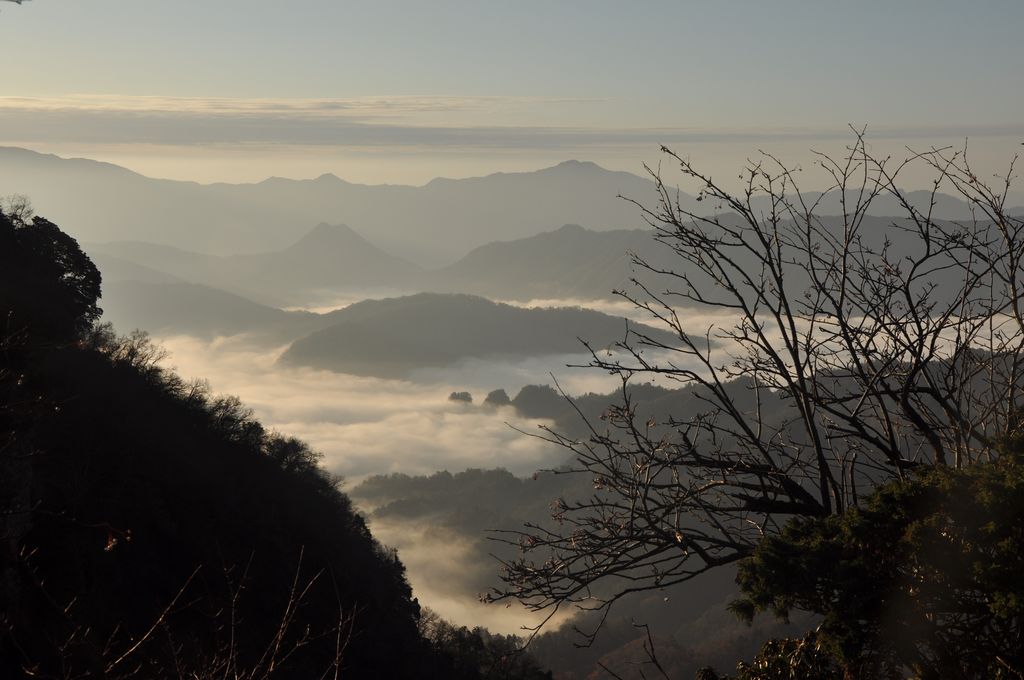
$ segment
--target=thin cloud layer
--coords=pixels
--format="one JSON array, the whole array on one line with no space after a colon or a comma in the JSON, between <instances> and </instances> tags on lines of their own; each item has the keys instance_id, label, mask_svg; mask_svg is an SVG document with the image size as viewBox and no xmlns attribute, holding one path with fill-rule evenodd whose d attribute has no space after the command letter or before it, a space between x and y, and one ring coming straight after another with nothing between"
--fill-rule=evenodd
<instances>
[{"instance_id":1,"label":"thin cloud layer","mask_svg":"<svg viewBox=\"0 0 1024 680\"><path fill-rule=\"evenodd\" d=\"M314 117L347 117L365 122L373 120L418 119L427 114L443 114L443 120L451 120L452 115L489 116L503 112L516 113L536 107L591 104L601 100L590 98L554 97L450 96L371 96L340 98L246 98L212 97L130 96L93 94L75 94L58 97L0 96L0 111L19 110L39 113L53 111L201 114L267 115L272 114L290 114Z\"/></svg>"},{"instance_id":2,"label":"thin cloud layer","mask_svg":"<svg viewBox=\"0 0 1024 680\"><path fill-rule=\"evenodd\" d=\"M561 451L522 432L532 432L546 422L521 418L511 408L495 409L481 405L488 392L501 388L513 397L524 385L557 383L567 394L611 393L621 384L614 375L583 368L592 358L584 353L505 360L470 358L448 367L416 370L411 381L378 379L305 368L284 367L276 363L285 347L269 350L252 345L244 336L222 337L210 342L185 335L158 339L169 353L167 363L185 378L206 378L215 392L238 395L266 426L304 439L323 453L326 468L355 482L369 475L399 472L415 475L444 470L503 467L521 476L561 461ZM687 314L692 330L702 335L707 328L727 326L732 317L722 314ZM471 405L449 401L448 396L456 391L469 391L475 400ZM628 313L620 301L612 301L608 311ZM553 304L563 305L568 301L552 299Z\"/></svg>"},{"instance_id":3,"label":"thin cloud layer","mask_svg":"<svg viewBox=\"0 0 1024 680\"><path fill-rule=\"evenodd\" d=\"M201 145L212 144L269 144L317 146L408 148L425 147L450 147L470 149L605 149L623 146L640 147L767 140L848 140L849 130L842 128L775 127L771 128L617 127L589 117L588 110L602 99L562 97L493 97L413 96L295 99L92 95L86 94L61 97L0 96L0 143L25 143ZM1024 132L1024 124L873 129L872 139L914 139L1018 136Z\"/></svg>"}]
</instances>

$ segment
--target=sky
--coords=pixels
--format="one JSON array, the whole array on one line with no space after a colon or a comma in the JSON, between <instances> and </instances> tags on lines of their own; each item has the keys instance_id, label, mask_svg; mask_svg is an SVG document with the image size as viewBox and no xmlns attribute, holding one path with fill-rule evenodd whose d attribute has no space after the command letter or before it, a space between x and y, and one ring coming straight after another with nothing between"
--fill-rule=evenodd
<instances>
[{"instance_id":1,"label":"sky","mask_svg":"<svg viewBox=\"0 0 1024 680\"><path fill-rule=\"evenodd\" d=\"M153 176L210 181L257 181L268 176L313 177L327 171L358 182L423 183L436 176L458 177L544 167L572 157L639 173L664 143L715 170L729 173L761 147L799 161L809 148L840 149L850 140L847 125L866 126L877 150L962 143L969 138L975 158L999 168L1024 138L1023 52L1018 43L1024 3L924 1L835 3L786 0L771 2L456 1L222 0L32 0L21 5L0 3L0 63L6 65L0 89L0 144L111 161Z\"/></svg>"}]
</instances>

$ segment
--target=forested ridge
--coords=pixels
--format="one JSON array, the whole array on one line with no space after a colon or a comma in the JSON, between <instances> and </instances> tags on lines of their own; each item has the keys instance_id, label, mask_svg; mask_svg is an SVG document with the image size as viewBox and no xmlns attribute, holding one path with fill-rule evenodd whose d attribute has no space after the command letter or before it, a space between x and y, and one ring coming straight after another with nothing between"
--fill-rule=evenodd
<instances>
[{"instance_id":1,"label":"forested ridge","mask_svg":"<svg viewBox=\"0 0 1024 680\"><path fill-rule=\"evenodd\" d=\"M237 398L214 396L204 382L188 382L160 366L161 351L142 333L119 337L109 326L97 325L100 276L76 242L47 220L9 210L0 217L0 312L4 321L0 341L0 464L3 468L0 508L3 512L2 586L0 608L0 676L64 678L259 677L529 677L538 671L503 638L423 619L396 553L377 543L334 479L318 465L318 455L303 442L265 429ZM503 645L504 652L491 659L490 650Z\"/></svg>"}]
</instances>

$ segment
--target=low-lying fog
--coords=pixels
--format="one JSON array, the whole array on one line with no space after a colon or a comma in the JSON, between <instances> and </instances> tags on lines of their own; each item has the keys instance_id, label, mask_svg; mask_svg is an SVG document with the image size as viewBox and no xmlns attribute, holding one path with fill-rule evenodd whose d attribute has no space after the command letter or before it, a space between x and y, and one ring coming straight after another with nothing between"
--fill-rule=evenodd
<instances>
[{"instance_id":1,"label":"low-lying fog","mask_svg":"<svg viewBox=\"0 0 1024 680\"><path fill-rule=\"evenodd\" d=\"M278 365L277 360L286 347L269 349L256 346L244 336L223 337L210 341L188 336L156 337L169 354L165 364L186 378L206 378L216 393L238 395L267 427L302 438L324 454L323 465L331 472L345 476L347 489L371 475L399 472L411 475L501 467L525 477L539 468L555 466L564 461L564 451L517 430L534 431L545 422L520 418L512 407L493 408L482 405L486 393L502 387L513 398L525 384L552 384L552 373L567 394L610 393L619 385L617 378L595 370L567 367L588 363L587 354L540 357L517 361L468 359L455 366L418 371L411 380L388 380ZM470 539L426 522L415 524L373 520L371 529L381 542L398 549L419 602L448 619L465 625L483 625L497 632L521 632L521 626L539 620L517 606L483 605L463 584ZM586 306L641 319L626 301L586 302ZM687 316L702 335L711 322L721 323L721 317ZM455 403L447 398L454 391L470 391L473 404ZM578 304L582 301L550 300L545 305Z\"/></svg>"},{"instance_id":2,"label":"low-lying fog","mask_svg":"<svg viewBox=\"0 0 1024 680\"><path fill-rule=\"evenodd\" d=\"M253 348L244 337L220 338L212 342L186 336L156 338L170 354L166 363L183 376L207 378L215 392L238 395L266 426L303 439L324 454L323 464L329 471L345 476L349 489L368 475L395 472L427 474L440 470L505 467L517 475L529 475L538 468L555 465L562 460L561 451L512 428L533 431L541 421L519 418L511 407L495 409L481 405L488 391L503 387L512 397L526 384L549 383L552 371L569 393L612 390L616 381L597 372L565 368L565 364L586 362L586 355L538 358L517 362L467 361L453 368L424 371L415 382L360 377L311 369L281 367L274 363L285 347L269 350ZM461 585L470 552L466 538L426 523L410 526L408 522L372 521L371 530L385 544L398 549L419 602L448 619L466 625L482 625L496 632L519 633L522 625L538 620L517 606L483 605ZM475 403L467 405L447 400L452 391L471 391Z\"/></svg>"},{"instance_id":3,"label":"low-lying fog","mask_svg":"<svg viewBox=\"0 0 1024 680\"><path fill-rule=\"evenodd\" d=\"M635 304L623 298L597 299L557 298L532 299L527 301L500 298L493 301L523 308L548 307L582 307L615 316L620 316L639 322L651 322L652 316L643 310L637 308ZM371 290L361 294L349 293L342 294L319 291L311 293L314 299L310 304L287 307L288 311L307 311L322 314L337 310L367 299L379 299L416 294L418 290Z\"/></svg>"},{"instance_id":4,"label":"low-lying fog","mask_svg":"<svg viewBox=\"0 0 1024 680\"><path fill-rule=\"evenodd\" d=\"M255 348L242 336L219 338L211 342L187 336L156 338L169 354L166 363L184 377L206 377L215 391L239 396L266 426L307 440L324 454L324 466L354 483L368 475L395 472L422 474L446 469L456 471L472 467L504 467L522 476L554 461L553 451L537 439L525 436L513 428L534 430L539 422L518 418L512 408L486 408L481 404L488 391L503 387L512 397L526 384L549 383L552 370L568 393L612 390L616 381L597 372L566 368L566 364L586 362L585 354L534 358L514 362L469 359L453 367L419 370L415 382L362 377L315 369L283 367L275 363L285 347L269 350ZM472 405L447 400L452 391L469 391L475 399Z\"/></svg>"}]
</instances>

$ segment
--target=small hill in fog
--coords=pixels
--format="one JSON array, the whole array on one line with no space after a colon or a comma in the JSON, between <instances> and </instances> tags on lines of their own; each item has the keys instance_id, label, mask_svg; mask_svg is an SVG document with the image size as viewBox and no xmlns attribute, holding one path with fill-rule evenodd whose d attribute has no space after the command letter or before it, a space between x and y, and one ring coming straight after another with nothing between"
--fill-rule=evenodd
<instances>
[{"instance_id":1,"label":"small hill in fog","mask_svg":"<svg viewBox=\"0 0 1024 680\"><path fill-rule=\"evenodd\" d=\"M584 352L580 339L586 340L596 347L604 347L626 338L628 324L625 319L579 308L521 308L467 295L425 293L406 297L364 301L330 314L334 324L297 341L282 356L283 363L321 368L353 374L395 378L408 377L414 369L446 366L468 358L514 358ZM667 340L663 332L644 327L644 331Z\"/></svg>"}]
</instances>

